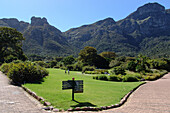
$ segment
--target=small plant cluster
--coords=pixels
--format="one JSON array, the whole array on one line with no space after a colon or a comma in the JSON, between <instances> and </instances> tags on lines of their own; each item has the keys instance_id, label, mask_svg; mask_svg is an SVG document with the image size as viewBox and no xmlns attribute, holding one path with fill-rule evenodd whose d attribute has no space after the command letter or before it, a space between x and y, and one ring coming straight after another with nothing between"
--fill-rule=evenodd
<instances>
[{"instance_id":1,"label":"small plant cluster","mask_svg":"<svg viewBox=\"0 0 170 113\"><path fill-rule=\"evenodd\" d=\"M102 69L96 69L93 71L85 71L85 74L108 74L109 73L108 70Z\"/></svg>"},{"instance_id":2,"label":"small plant cluster","mask_svg":"<svg viewBox=\"0 0 170 113\"><path fill-rule=\"evenodd\" d=\"M150 80L150 81L159 79L160 78L164 76L162 75L164 75L169 72L165 70L160 70L152 69L152 73L146 73L144 76L145 80Z\"/></svg>"},{"instance_id":3,"label":"small plant cluster","mask_svg":"<svg viewBox=\"0 0 170 113\"><path fill-rule=\"evenodd\" d=\"M160 78L164 75L168 73L168 71L164 70L150 69L152 70L148 73L143 73L139 74L141 73L137 73L130 71L126 71L125 74L127 75L117 74L117 75L114 73L113 73L110 75L103 74L101 75L93 76L93 79L100 80L111 81L115 81L122 82L120 81L125 82L134 82L148 80L150 81L155 80Z\"/></svg>"},{"instance_id":4,"label":"small plant cluster","mask_svg":"<svg viewBox=\"0 0 170 113\"><path fill-rule=\"evenodd\" d=\"M107 75L109 76L105 75L101 75L95 76L92 78L98 80L113 81L124 82L136 82L140 80L138 77L130 75L127 75L123 76L119 74L120 75Z\"/></svg>"},{"instance_id":5,"label":"small plant cluster","mask_svg":"<svg viewBox=\"0 0 170 113\"><path fill-rule=\"evenodd\" d=\"M23 62L19 61L21 62L4 63L1 67L0 70L4 73L11 79L12 83L19 85L25 83L30 82L28 83L35 82L41 82L43 78L49 74L49 72L44 68L40 66L35 63L29 62Z\"/></svg>"}]
</instances>

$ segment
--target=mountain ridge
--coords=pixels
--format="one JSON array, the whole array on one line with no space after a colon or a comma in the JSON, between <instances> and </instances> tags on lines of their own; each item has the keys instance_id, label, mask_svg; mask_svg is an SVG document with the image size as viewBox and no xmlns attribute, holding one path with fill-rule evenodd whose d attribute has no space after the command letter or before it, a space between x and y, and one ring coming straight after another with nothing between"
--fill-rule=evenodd
<instances>
[{"instance_id":1,"label":"mountain ridge","mask_svg":"<svg viewBox=\"0 0 170 113\"><path fill-rule=\"evenodd\" d=\"M65 32L61 32L60 30L49 24L46 18L34 17L34 15L31 19L31 23L20 21L16 19L0 19L0 26L12 27L15 28L22 33L26 39L23 45L23 50L28 54L50 55L54 56L55 55L59 55L63 56L74 54L72 55L77 55L80 50L87 46L91 46L95 47L98 51L100 53L104 51L115 51L118 55L135 56L141 53L148 56L170 56L170 9L165 9L165 7L157 3L149 3L139 7L136 11L135 11L130 14L122 20L116 21L113 18L109 17L105 19L95 22L91 24L81 26L76 28L72 28ZM166 50L162 50L163 47Z\"/></svg>"}]
</instances>

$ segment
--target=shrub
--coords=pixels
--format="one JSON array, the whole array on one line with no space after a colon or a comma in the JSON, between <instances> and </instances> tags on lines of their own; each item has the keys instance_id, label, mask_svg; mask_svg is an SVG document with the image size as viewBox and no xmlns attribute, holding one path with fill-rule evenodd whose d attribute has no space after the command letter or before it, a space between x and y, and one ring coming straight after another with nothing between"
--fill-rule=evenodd
<instances>
[{"instance_id":1,"label":"shrub","mask_svg":"<svg viewBox=\"0 0 170 113\"><path fill-rule=\"evenodd\" d=\"M82 70L83 74L85 71L94 71L95 69L95 67L93 66L84 66Z\"/></svg>"},{"instance_id":2,"label":"shrub","mask_svg":"<svg viewBox=\"0 0 170 113\"><path fill-rule=\"evenodd\" d=\"M71 71L73 71L74 67L73 65L67 65L67 69Z\"/></svg>"},{"instance_id":3,"label":"shrub","mask_svg":"<svg viewBox=\"0 0 170 113\"><path fill-rule=\"evenodd\" d=\"M93 80L94 79L98 80L98 76L93 76Z\"/></svg>"},{"instance_id":4,"label":"shrub","mask_svg":"<svg viewBox=\"0 0 170 113\"><path fill-rule=\"evenodd\" d=\"M134 61L130 61L128 64L127 69L131 71L135 71L136 69L136 63Z\"/></svg>"},{"instance_id":5,"label":"shrub","mask_svg":"<svg viewBox=\"0 0 170 113\"><path fill-rule=\"evenodd\" d=\"M96 74L95 71L85 71L85 74Z\"/></svg>"},{"instance_id":6,"label":"shrub","mask_svg":"<svg viewBox=\"0 0 170 113\"><path fill-rule=\"evenodd\" d=\"M47 67L47 64L43 61L36 61L34 62L42 67Z\"/></svg>"},{"instance_id":7,"label":"shrub","mask_svg":"<svg viewBox=\"0 0 170 113\"><path fill-rule=\"evenodd\" d=\"M82 68L87 64L85 64L81 62L77 62L73 65L74 67L74 71L82 71Z\"/></svg>"},{"instance_id":8,"label":"shrub","mask_svg":"<svg viewBox=\"0 0 170 113\"><path fill-rule=\"evenodd\" d=\"M98 70L90 71L85 71L85 74L108 74L109 73L108 70L96 69Z\"/></svg>"},{"instance_id":9,"label":"shrub","mask_svg":"<svg viewBox=\"0 0 170 113\"><path fill-rule=\"evenodd\" d=\"M121 64L121 62L116 60L112 60L109 65L109 67L113 68L112 67L120 66Z\"/></svg>"},{"instance_id":10,"label":"shrub","mask_svg":"<svg viewBox=\"0 0 170 113\"><path fill-rule=\"evenodd\" d=\"M57 65L57 61L51 61L49 62L50 68L52 68Z\"/></svg>"},{"instance_id":11,"label":"shrub","mask_svg":"<svg viewBox=\"0 0 170 113\"><path fill-rule=\"evenodd\" d=\"M9 70L7 74L10 79L11 79L13 83L18 84L23 84L25 82L37 82L41 81L43 77L47 76L49 74L47 70L44 68L43 68L40 66L30 62L25 62L21 63L13 64L13 65Z\"/></svg>"},{"instance_id":12,"label":"shrub","mask_svg":"<svg viewBox=\"0 0 170 113\"><path fill-rule=\"evenodd\" d=\"M0 69L3 73L7 74L8 71L11 64L9 63L5 63L1 65L3 66L0 67Z\"/></svg>"},{"instance_id":13,"label":"shrub","mask_svg":"<svg viewBox=\"0 0 170 113\"><path fill-rule=\"evenodd\" d=\"M113 73L117 75L119 74L123 75L127 74L125 73L125 69L124 69L120 66L116 66L118 67L114 67L112 71L112 73Z\"/></svg>"},{"instance_id":14,"label":"shrub","mask_svg":"<svg viewBox=\"0 0 170 113\"><path fill-rule=\"evenodd\" d=\"M96 71L95 69L96 74L108 74L109 73L108 70L101 69L97 69Z\"/></svg>"},{"instance_id":15,"label":"shrub","mask_svg":"<svg viewBox=\"0 0 170 113\"><path fill-rule=\"evenodd\" d=\"M108 79L110 81L122 81L122 77L119 75L110 75Z\"/></svg>"},{"instance_id":16,"label":"shrub","mask_svg":"<svg viewBox=\"0 0 170 113\"><path fill-rule=\"evenodd\" d=\"M98 80L103 80L107 81L108 79L106 75L99 75L98 78Z\"/></svg>"},{"instance_id":17,"label":"shrub","mask_svg":"<svg viewBox=\"0 0 170 113\"><path fill-rule=\"evenodd\" d=\"M59 66L55 66L52 68L61 68Z\"/></svg>"},{"instance_id":18,"label":"shrub","mask_svg":"<svg viewBox=\"0 0 170 113\"><path fill-rule=\"evenodd\" d=\"M125 82L136 82L140 80L135 76L127 75L125 76L124 76L122 81Z\"/></svg>"}]
</instances>

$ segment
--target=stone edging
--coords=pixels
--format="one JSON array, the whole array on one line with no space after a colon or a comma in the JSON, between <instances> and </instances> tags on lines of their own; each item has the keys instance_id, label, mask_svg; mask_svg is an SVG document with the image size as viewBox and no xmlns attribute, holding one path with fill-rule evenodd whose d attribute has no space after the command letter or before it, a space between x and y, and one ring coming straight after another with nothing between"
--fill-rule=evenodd
<instances>
[{"instance_id":1,"label":"stone edging","mask_svg":"<svg viewBox=\"0 0 170 113\"><path fill-rule=\"evenodd\" d=\"M127 100L132 93L138 88L142 85L146 83L147 82L145 82L141 84L132 90L127 94L123 97L119 103L119 104L112 105L110 106L94 107L87 107L79 108L81 107L71 108L66 111L71 111L69 112L76 111L99 111L106 110L119 107L123 105ZM28 93L36 99L42 103L43 103L43 105L47 107L43 108L45 110L50 110L54 112L60 112L61 110L54 108L52 107L54 106L49 106L52 104L46 101L41 97L37 96L35 92L33 92L29 89L25 87L22 85L21 87ZM64 111L63 109L62 111Z\"/></svg>"}]
</instances>

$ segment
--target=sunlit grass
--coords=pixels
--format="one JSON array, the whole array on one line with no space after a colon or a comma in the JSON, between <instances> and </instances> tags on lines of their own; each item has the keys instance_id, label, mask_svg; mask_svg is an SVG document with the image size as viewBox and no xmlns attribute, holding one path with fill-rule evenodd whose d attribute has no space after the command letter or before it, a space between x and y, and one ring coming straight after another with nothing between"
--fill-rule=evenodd
<instances>
[{"instance_id":1,"label":"sunlit grass","mask_svg":"<svg viewBox=\"0 0 170 113\"><path fill-rule=\"evenodd\" d=\"M43 84L25 84L24 86L30 89L35 92L36 92L37 95L42 97L46 100L50 102L54 107L61 109L68 109L72 107L95 106L95 107L106 106L114 104L119 103L122 97L128 93L128 92L142 83L143 82L117 82L101 81L92 79L92 76L88 75L84 75L79 72L72 72L68 75L69 74L65 74L64 70L56 69L48 69L50 74L48 74L50 75L43 80L45 81L41 83ZM75 93L75 100L81 103L78 103L72 100L71 89L67 90L62 90L62 81L72 80L73 76L76 80L83 80L84 82L84 92L82 93Z\"/></svg>"}]
</instances>

